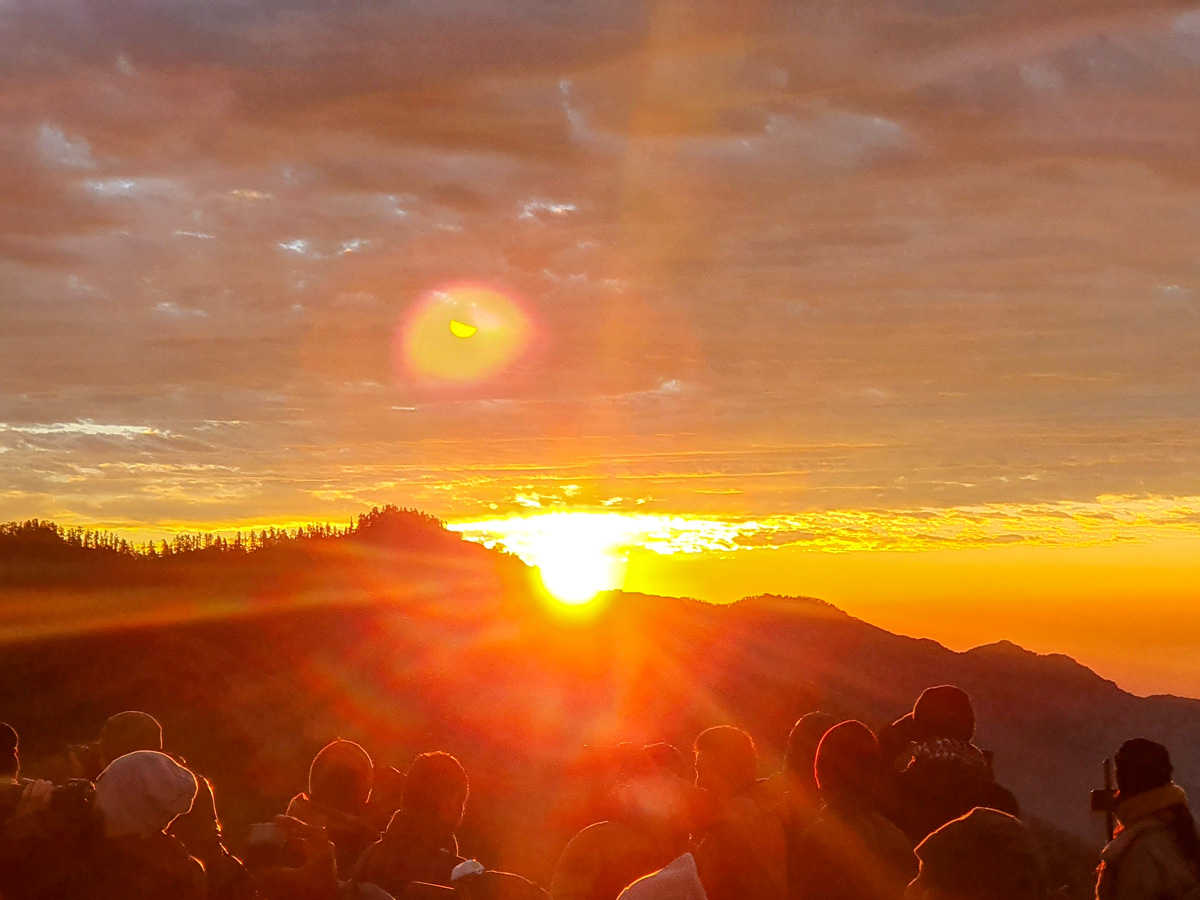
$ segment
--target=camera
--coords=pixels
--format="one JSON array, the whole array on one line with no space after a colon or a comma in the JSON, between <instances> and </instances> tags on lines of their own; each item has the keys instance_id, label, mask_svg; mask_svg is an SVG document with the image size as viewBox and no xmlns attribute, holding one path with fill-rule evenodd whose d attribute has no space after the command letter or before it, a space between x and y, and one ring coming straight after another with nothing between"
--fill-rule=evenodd
<instances>
[{"instance_id":1,"label":"camera","mask_svg":"<svg viewBox=\"0 0 1200 900\"><path fill-rule=\"evenodd\" d=\"M1114 784L1114 762L1110 757L1102 761L1102 772L1104 787L1090 791L1090 810L1095 813L1103 813L1105 817L1105 832L1107 840L1111 841L1115 833L1116 817L1115 813L1118 802L1118 793Z\"/></svg>"},{"instance_id":2,"label":"camera","mask_svg":"<svg viewBox=\"0 0 1200 900\"><path fill-rule=\"evenodd\" d=\"M247 837L243 862L249 867L270 866L288 868L299 868L305 864L305 856L299 842L291 838L286 829L275 823L257 823L251 825Z\"/></svg>"},{"instance_id":3,"label":"camera","mask_svg":"<svg viewBox=\"0 0 1200 900\"><path fill-rule=\"evenodd\" d=\"M1090 810L1095 813L1110 813L1114 811L1116 806L1116 791L1111 788L1103 788L1099 789L1093 789L1090 793Z\"/></svg>"},{"instance_id":4,"label":"camera","mask_svg":"<svg viewBox=\"0 0 1200 900\"><path fill-rule=\"evenodd\" d=\"M45 807L41 809L38 830L47 835L85 834L98 827L99 813L95 805L95 788L93 783L85 779L71 779L61 785L54 785ZM22 779L18 782L0 784L0 821L5 821L17 811L26 788L35 782L29 779Z\"/></svg>"}]
</instances>

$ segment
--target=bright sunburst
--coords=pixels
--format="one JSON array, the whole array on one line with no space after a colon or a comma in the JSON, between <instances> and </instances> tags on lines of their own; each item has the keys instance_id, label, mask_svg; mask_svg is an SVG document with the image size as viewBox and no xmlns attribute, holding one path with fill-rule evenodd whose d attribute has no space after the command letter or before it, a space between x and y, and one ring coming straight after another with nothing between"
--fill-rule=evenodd
<instances>
[{"instance_id":1,"label":"bright sunburst","mask_svg":"<svg viewBox=\"0 0 1200 900\"><path fill-rule=\"evenodd\" d=\"M554 512L456 527L470 538L479 533L503 533L500 543L538 569L545 589L554 599L567 606L581 606L592 601L602 592L620 588L624 579L625 561L622 550L630 541L630 524L620 516L571 512Z\"/></svg>"},{"instance_id":2,"label":"bright sunburst","mask_svg":"<svg viewBox=\"0 0 1200 900\"><path fill-rule=\"evenodd\" d=\"M583 605L594 599L599 593L619 587L623 567L622 562L612 551L603 548L569 545L550 538L543 547L535 547L534 554L543 585L554 598L567 605Z\"/></svg>"}]
</instances>

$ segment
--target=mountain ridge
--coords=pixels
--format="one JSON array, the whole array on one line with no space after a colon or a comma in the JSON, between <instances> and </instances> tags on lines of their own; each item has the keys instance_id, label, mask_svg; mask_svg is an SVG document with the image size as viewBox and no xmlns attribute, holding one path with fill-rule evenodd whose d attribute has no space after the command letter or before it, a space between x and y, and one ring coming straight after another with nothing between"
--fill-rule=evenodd
<instances>
[{"instance_id":1,"label":"mountain ridge","mask_svg":"<svg viewBox=\"0 0 1200 900\"><path fill-rule=\"evenodd\" d=\"M444 533L428 519L391 518L391 513L349 536L317 535L251 552L194 548L156 569L172 576L131 589L111 582L34 591L39 608L29 610L30 583L12 587L0 558L0 715L18 727L31 761L52 759L57 748L93 738L107 714L142 707L163 719L172 748L198 759L233 801L227 805L233 829L272 813L302 784L310 755L334 734L357 739L401 767L412 752L443 747L459 752L480 776L480 803L500 805L523 788L512 772L536 772L557 794L523 799L533 821L579 823L560 809L574 790L560 770L586 745L666 739L685 749L700 729L719 723L741 724L757 737L767 769L778 764L791 722L815 708L878 727L906 713L923 687L957 683L972 695L978 712L980 745L996 752L997 773L1032 815L1092 842L1100 833L1088 810L1088 789L1099 784L1100 761L1130 736L1152 737L1171 747L1182 784L1200 791L1200 700L1164 695L1139 698L1064 654L1039 654L1005 639L958 652L930 639L893 634L818 598L760 594L726 605L618 591L601 598L581 619L564 615L539 592L534 573L517 559ZM518 827L525 844L495 848L529 870L532 849L557 852ZM489 835L485 810L474 834Z\"/></svg>"}]
</instances>

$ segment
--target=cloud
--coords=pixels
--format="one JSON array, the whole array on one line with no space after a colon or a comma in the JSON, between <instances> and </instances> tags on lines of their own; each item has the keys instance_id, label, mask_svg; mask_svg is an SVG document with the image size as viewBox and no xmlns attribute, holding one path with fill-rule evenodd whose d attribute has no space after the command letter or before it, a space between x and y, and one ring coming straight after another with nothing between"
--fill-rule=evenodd
<instances>
[{"instance_id":1,"label":"cloud","mask_svg":"<svg viewBox=\"0 0 1200 900\"><path fill-rule=\"evenodd\" d=\"M733 552L764 548L801 547L824 552L923 552L952 549L984 549L995 546L1088 547L1200 535L1200 497L1133 497L1101 496L1090 502L1058 502L1035 504L991 504L961 507L871 511L846 509L751 518L724 518L632 512L594 512L561 510L453 522L448 526L470 540L500 546L532 562L541 543L565 522L587 521L587 533L604 535L605 548L615 553L643 551L664 555ZM528 507L543 507L542 498L522 496L517 504Z\"/></svg>"},{"instance_id":2,"label":"cloud","mask_svg":"<svg viewBox=\"0 0 1200 900\"><path fill-rule=\"evenodd\" d=\"M268 201L274 199L273 195L269 193L247 188L238 188L230 191L230 196L237 199L253 201Z\"/></svg>"},{"instance_id":3,"label":"cloud","mask_svg":"<svg viewBox=\"0 0 1200 900\"><path fill-rule=\"evenodd\" d=\"M208 313L200 309L182 307L173 302L165 301L156 305L153 310L156 315L167 318L180 320L208 318Z\"/></svg>"},{"instance_id":4,"label":"cloud","mask_svg":"<svg viewBox=\"0 0 1200 900\"><path fill-rule=\"evenodd\" d=\"M77 137L73 138L67 136L62 129L45 122L39 129L36 142L38 153L46 165L71 169L93 169L96 164L92 156L91 147L85 139Z\"/></svg>"},{"instance_id":5,"label":"cloud","mask_svg":"<svg viewBox=\"0 0 1200 900\"><path fill-rule=\"evenodd\" d=\"M134 425L98 423L84 419L76 421L46 424L14 425L0 422L0 432L34 435L70 435L113 436L131 439L142 436L163 434L153 427Z\"/></svg>"},{"instance_id":6,"label":"cloud","mask_svg":"<svg viewBox=\"0 0 1200 900\"><path fill-rule=\"evenodd\" d=\"M278 243L279 248L288 252L303 256L310 254L311 250L309 242L304 239L295 239Z\"/></svg>"},{"instance_id":7,"label":"cloud","mask_svg":"<svg viewBox=\"0 0 1200 900\"><path fill-rule=\"evenodd\" d=\"M544 221L546 217L555 218L563 218L577 211L578 207L573 203L559 203L536 199L523 202L517 218L523 220Z\"/></svg>"}]
</instances>

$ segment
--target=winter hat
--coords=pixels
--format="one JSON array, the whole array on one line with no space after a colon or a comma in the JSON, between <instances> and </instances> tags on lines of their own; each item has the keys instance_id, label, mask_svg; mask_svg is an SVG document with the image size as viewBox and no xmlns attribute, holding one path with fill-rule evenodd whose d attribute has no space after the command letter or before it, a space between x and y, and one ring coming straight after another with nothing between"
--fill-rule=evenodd
<instances>
[{"instance_id":1,"label":"winter hat","mask_svg":"<svg viewBox=\"0 0 1200 900\"><path fill-rule=\"evenodd\" d=\"M694 857L687 852L659 871L635 881L621 892L617 900L707 900L707 896L699 877Z\"/></svg>"},{"instance_id":2,"label":"winter hat","mask_svg":"<svg viewBox=\"0 0 1200 900\"><path fill-rule=\"evenodd\" d=\"M9 724L0 722L0 777L16 777L19 772L18 746L19 740L17 732Z\"/></svg>"},{"instance_id":3,"label":"winter hat","mask_svg":"<svg viewBox=\"0 0 1200 900\"><path fill-rule=\"evenodd\" d=\"M878 743L874 733L863 723L856 721L845 721L835 726L825 733L817 749L814 766L816 781L823 794L859 796L869 796L874 793L880 773L881 759Z\"/></svg>"},{"instance_id":4,"label":"winter hat","mask_svg":"<svg viewBox=\"0 0 1200 900\"><path fill-rule=\"evenodd\" d=\"M993 809L977 808L966 815L947 823L924 839L914 851L920 862L920 872L914 884L940 894L968 900L1036 900L1044 895L1045 887L1044 863L1036 842L1022 823L1011 815Z\"/></svg>"},{"instance_id":5,"label":"winter hat","mask_svg":"<svg viewBox=\"0 0 1200 900\"><path fill-rule=\"evenodd\" d=\"M366 750L355 742L338 739L325 746L316 756L311 765L309 775L309 797L313 802L349 813L358 813L367 801L373 783L373 762Z\"/></svg>"},{"instance_id":6,"label":"winter hat","mask_svg":"<svg viewBox=\"0 0 1200 900\"><path fill-rule=\"evenodd\" d=\"M98 777L96 783L96 803L103 814L106 834L111 837L126 835L148 835L165 830L175 818L189 811L197 792L197 781L192 773L161 752L153 751L135 751L113 761Z\"/></svg>"},{"instance_id":7,"label":"winter hat","mask_svg":"<svg viewBox=\"0 0 1200 900\"><path fill-rule=\"evenodd\" d=\"M152 716L142 711L125 711L112 716L105 723L101 730L99 738L99 746L102 757L107 761L111 762L124 755L137 751L161 751L163 747L162 729L160 723Z\"/></svg>"},{"instance_id":8,"label":"winter hat","mask_svg":"<svg viewBox=\"0 0 1200 900\"><path fill-rule=\"evenodd\" d=\"M960 688L949 685L927 688L919 697L913 709L914 723L920 739L947 738L968 742L973 738L975 730L975 715L969 695Z\"/></svg>"},{"instance_id":9,"label":"winter hat","mask_svg":"<svg viewBox=\"0 0 1200 900\"><path fill-rule=\"evenodd\" d=\"M1169 784L1172 778L1173 768L1167 749L1161 744L1142 738L1136 738L1123 743L1115 755L1116 779L1120 794L1127 797L1139 794Z\"/></svg>"}]
</instances>

